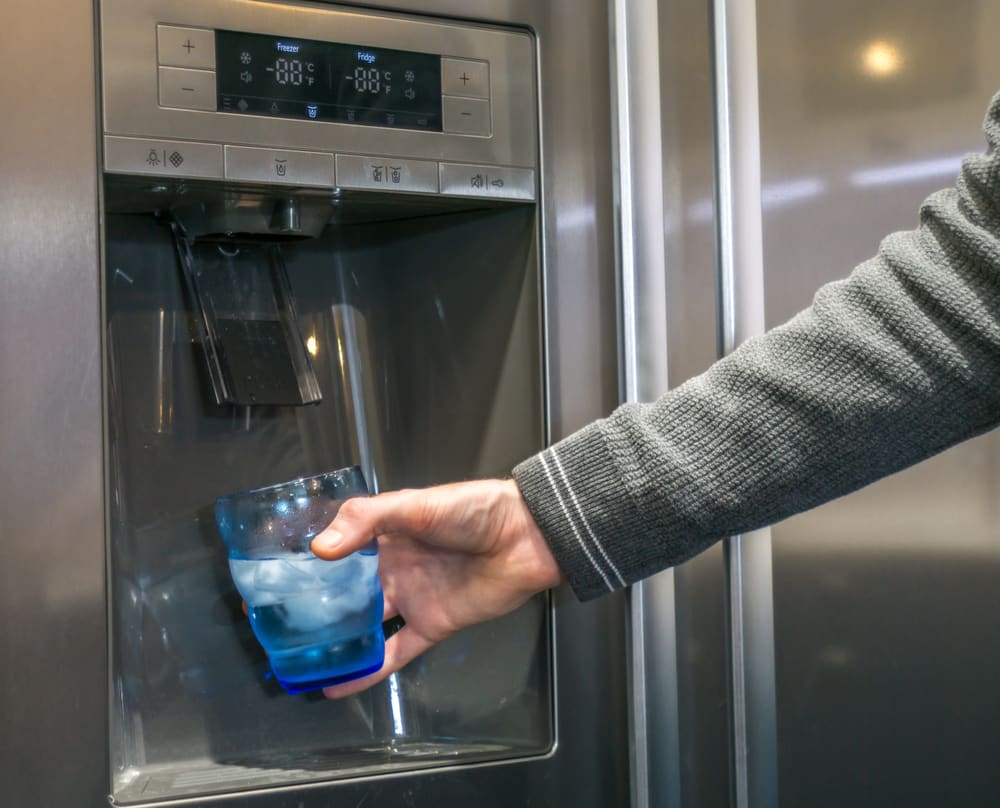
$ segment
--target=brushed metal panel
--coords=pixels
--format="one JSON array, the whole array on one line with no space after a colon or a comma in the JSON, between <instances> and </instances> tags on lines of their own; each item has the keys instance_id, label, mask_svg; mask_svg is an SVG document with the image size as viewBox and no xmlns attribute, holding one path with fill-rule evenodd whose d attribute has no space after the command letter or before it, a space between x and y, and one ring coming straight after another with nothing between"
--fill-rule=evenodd
<instances>
[{"instance_id":1,"label":"brushed metal panel","mask_svg":"<svg viewBox=\"0 0 1000 808\"><path fill-rule=\"evenodd\" d=\"M97 155L93 7L87 0L45 0L5 4L0 47L11 64L25 67L0 73L3 123L0 139L0 452L0 533L5 559L0 571L0 656L5 661L0 672L0 804L99 807L108 791L104 534L102 447Z\"/></svg>"},{"instance_id":2,"label":"brushed metal panel","mask_svg":"<svg viewBox=\"0 0 1000 808\"><path fill-rule=\"evenodd\" d=\"M103 56L104 124L107 134L199 140L238 145L365 153L533 167L538 163L538 145L534 127L524 123L537 118L537 93L534 78L535 44L529 33L370 12L363 14L318 3L285 4L238 0L103 0L101 36ZM490 137L394 129L332 122L268 118L261 116L162 108L152 103L156 96L156 27L158 23L214 29L239 30L440 54L445 56L486 60L490 65L493 125ZM482 9L493 23L513 22L512 10L485 3ZM437 13L433 3L424 3L412 9L425 14ZM457 16L468 18L469 8Z\"/></svg>"},{"instance_id":3,"label":"brushed metal panel","mask_svg":"<svg viewBox=\"0 0 1000 808\"><path fill-rule=\"evenodd\" d=\"M815 806L994 805L1000 797L995 751L1000 745L1000 708L995 681L1000 661L996 640L1000 614L994 583L1000 575L1000 473L1000 436L993 432L837 502L778 525L773 532L781 804ZM917 226L919 204L933 190L953 183L961 154L984 149L980 123L1000 73L1000 57L990 35L1000 24L1000 8L994 2L917 0L878 3L765 0L759 2L763 180L768 324L774 325L807 305L819 284L845 276L857 263L873 255L886 233Z\"/></svg>"}]
</instances>

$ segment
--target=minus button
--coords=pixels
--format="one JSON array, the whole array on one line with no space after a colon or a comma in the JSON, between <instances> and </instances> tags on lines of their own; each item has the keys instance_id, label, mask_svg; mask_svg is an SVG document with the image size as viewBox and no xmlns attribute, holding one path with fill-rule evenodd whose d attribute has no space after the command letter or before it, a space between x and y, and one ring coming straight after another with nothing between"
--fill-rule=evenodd
<instances>
[{"instance_id":1,"label":"minus button","mask_svg":"<svg viewBox=\"0 0 1000 808\"><path fill-rule=\"evenodd\" d=\"M216 75L215 71L167 67L158 67L159 89L159 104L163 107L209 111L215 111L217 107Z\"/></svg>"},{"instance_id":2,"label":"minus button","mask_svg":"<svg viewBox=\"0 0 1000 808\"><path fill-rule=\"evenodd\" d=\"M482 136L489 136L492 130L491 111L490 102L486 100L442 96L442 114L443 132L459 134Z\"/></svg>"}]
</instances>

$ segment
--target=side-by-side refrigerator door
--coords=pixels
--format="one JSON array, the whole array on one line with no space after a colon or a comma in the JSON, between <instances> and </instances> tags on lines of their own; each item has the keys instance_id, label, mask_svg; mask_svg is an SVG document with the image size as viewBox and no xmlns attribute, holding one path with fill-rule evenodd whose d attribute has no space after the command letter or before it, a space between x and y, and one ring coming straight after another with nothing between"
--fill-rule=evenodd
<instances>
[{"instance_id":1,"label":"side-by-side refrigerator door","mask_svg":"<svg viewBox=\"0 0 1000 808\"><path fill-rule=\"evenodd\" d=\"M566 587L536 598L513 616L458 634L377 688L339 702L283 692L243 616L211 510L217 496L358 463L382 490L509 474L513 464L612 410L617 400L618 360L607 7L603 2L402 0L363 6L262 4L245 0L121 0L15 3L6 14L9 49L33 74L0 77L0 94L13 105L0 138L0 335L0 448L6 471L0 491L0 532L11 549L0 599L10 619L2 635L9 662L0 696L3 804L320 808L343 805L564 805L584 808L629 804L625 596L581 605ZM364 119L318 120L277 98L255 115L217 93L220 72L206 65L215 30L328 53L423 53L486 82L473 92L441 76L445 113L439 131L409 131L370 98L355 99ZM515 63L532 78L525 94L482 64ZM503 167L484 191L476 158ZM124 30L116 60L105 59L101 43ZM529 158L504 160L507 142L528 146ZM326 226L301 226L316 207L325 208ZM139 99L109 113L110 93ZM212 318L218 340L206 340L203 321ZM296 67L273 81L296 84ZM290 130L309 147L282 141ZM528 105L515 121L500 113ZM243 337L222 332L235 319Z\"/></svg>"}]
</instances>

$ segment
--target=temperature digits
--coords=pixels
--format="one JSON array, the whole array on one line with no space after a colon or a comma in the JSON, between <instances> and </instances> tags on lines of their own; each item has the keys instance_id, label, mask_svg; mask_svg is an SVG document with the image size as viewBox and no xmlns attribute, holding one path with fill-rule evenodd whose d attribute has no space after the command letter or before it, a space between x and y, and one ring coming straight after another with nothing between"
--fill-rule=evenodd
<instances>
[{"instance_id":1,"label":"temperature digits","mask_svg":"<svg viewBox=\"0 0 1000 808\"><path fill-rule=\"evenodd\" d=\"M355 67L353 79L355 92L363 93L380 94L383 90L383 82L387 82L384 86L385 91L389 92L390 88L387 83L392 80L390 71L382 71L376 68L359 66Z\"/></svg>"},{"instance_id":2,"label":"temperature digits","mask_svg":"<svg viewBox=\"0 0 1000 808\"><path fill-rule=\"evenodd\" d=\"M290 84L296 86L302 85L303 81L304 68L302 61L295 59L278 58L275 62L274 69L274 74L275 80L278 84L285 85Z\"/></svg>"}]
</instances>

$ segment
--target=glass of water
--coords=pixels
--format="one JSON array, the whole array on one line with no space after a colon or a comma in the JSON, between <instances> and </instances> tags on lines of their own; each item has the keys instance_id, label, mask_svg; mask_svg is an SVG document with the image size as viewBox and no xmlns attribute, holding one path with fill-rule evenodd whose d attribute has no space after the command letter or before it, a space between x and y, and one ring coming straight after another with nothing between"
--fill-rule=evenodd
<instances>
[{"instance_id":1,"label":"glass of water","mask_svg":"<svg viewBox=\"0 0 1000 808\"><path fill-rule=\"evenodd\" d=\"M349 681L379 670L384 661L383 596L377 573L378 557L375 543L342 560L333 562L319 559L310 550L311 539L329 525L345 499L369 494L361 469L352 467L218 498L215 507L217 525L228 550L230 570L235 583L247 606L252 629L268 654L272 670L286 691L297 693Z\"/></svg>"}]
</instances>

